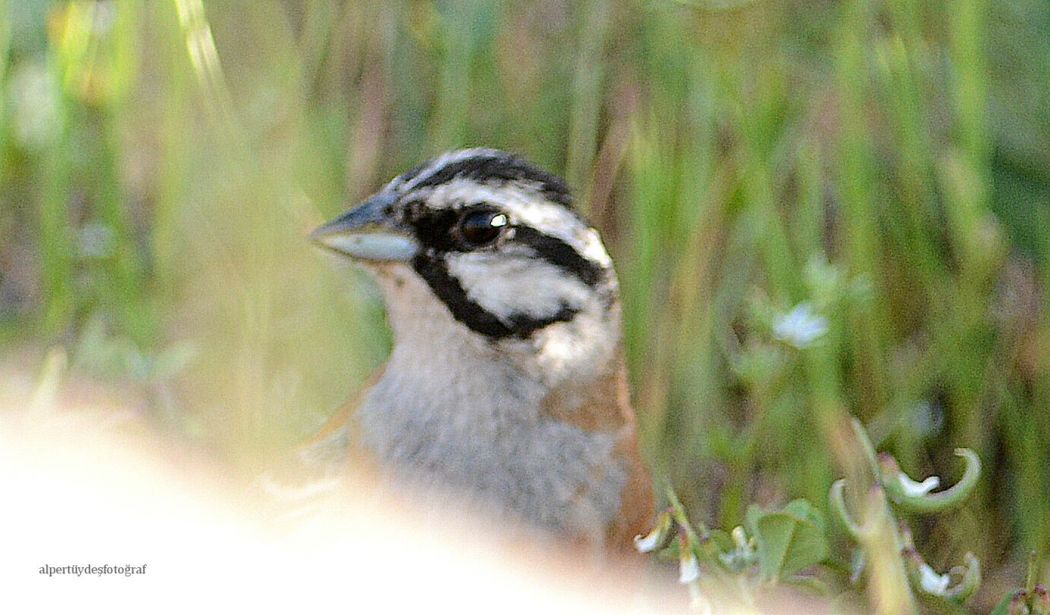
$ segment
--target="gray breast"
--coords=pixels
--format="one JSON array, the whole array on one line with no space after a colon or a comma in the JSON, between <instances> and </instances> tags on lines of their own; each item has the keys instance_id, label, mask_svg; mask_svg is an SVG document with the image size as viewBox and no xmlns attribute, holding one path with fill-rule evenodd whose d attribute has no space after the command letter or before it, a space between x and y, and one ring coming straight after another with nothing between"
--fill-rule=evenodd
<instances>
[{"instance_id":1,"label":"gray breast","mask_svg":"<svg viewBox=\"0 0 1050 615\"><path fill-rule=\"evenodd\" d=\"M485 508L551 531L598 535L617 514L627 471L613 457L614 437L608 434L589 433L567 423L549 419L528 408L517 395L505 395L486 409L442 407L441 398L423 400L403 388L379 383L371 392L360 413L363 443L399 482L465 496Z\"/></svg>"}]
</instances>

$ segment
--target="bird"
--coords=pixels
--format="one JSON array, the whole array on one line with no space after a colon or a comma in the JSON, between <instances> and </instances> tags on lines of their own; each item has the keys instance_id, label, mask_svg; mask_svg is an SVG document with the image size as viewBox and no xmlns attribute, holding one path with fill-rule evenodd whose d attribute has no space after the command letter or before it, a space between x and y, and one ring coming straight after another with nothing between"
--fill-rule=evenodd
<instances>
[{"instance_id":1,"label":"bird","mask_svg":"<svg viewBox=\"0 0 1050 615\"><path fill-rule=\"evenodd\" d=\"M354 414L336 419L304 451L314 459L338 466L351 457L365 460L393 484L454 494L496 518L513 520L546 535L608 551L629 552L634 536L647 532L655 512L651 480L640 453L624 355L618 276L599 234L575 208L573 194L564 180L517 155L496 149L476 148L444 153L396 177L369 198L313 231L310 238L326 251L358 263L371 273L382 291L393 342L390 358L359 396Z\"/></svg>"}]
</instances>

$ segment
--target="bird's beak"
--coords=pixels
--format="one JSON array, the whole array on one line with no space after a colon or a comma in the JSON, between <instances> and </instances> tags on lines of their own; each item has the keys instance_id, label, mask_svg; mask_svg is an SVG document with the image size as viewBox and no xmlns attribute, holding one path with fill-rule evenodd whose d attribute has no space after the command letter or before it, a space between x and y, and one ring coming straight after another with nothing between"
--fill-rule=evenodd
<instances>
[{"instance_id":1,"label":"bird's beak","mask_svg":"<svg viewBox=\"0 0 1050 615\"><path fill-rule=\"evenodd\" d=\"M310 236L313 241L330 250L360 260L378 262L410 260L418 251L419 245L407 227L397 221L391 210L397 199L393 194L382 192L313 231Z\"/></svg>"}]
</instances>

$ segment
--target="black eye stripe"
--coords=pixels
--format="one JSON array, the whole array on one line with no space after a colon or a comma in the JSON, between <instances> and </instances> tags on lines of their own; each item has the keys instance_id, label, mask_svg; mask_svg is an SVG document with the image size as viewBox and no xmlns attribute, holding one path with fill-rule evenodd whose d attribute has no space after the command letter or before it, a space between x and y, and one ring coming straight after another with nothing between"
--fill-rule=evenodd
<instances>
[{"instance_id":1,"label":"black eye stripe","mask_svg":"<svg viewBox=\"0 0 1050 615\"><path fill-rule=\"evenodd\" d=\"M508 241L528 246L543 260L576 277L589 286L594 287L608 280L609 269L583 256L570 245L559 238L545 234L527 225L513 224L507 228L513 231L507 235ZM457 238L456 227L462 220L462 209L449 209L429 210L423 202L414 205L410 204L407 208L410 218L409 222L415 230L417 238L426 251L438 253L469 251L473 247L462 244Z\"/></svg>"},{"instance_id":2,"label":"black eye stripe","mask_svg":"<svg viewBox=\"0 0 1050 615\"><path fill-rule=\"evenodd\" d=\"M451 208L431 209L422 201L413 201L404 206L405 220L414 229L416 237L423 247L435 253L462 252L487 247L488 242L482 241L480 236L473 238L465 236L463 225L472 214L504 215L504 223L494 228L499 230L492 239L511 227L506 224L506 215L496 208L481 203Z\"/></svg>"},{"instance_id":3,"label":"black eye stripe","mask_svg":"<svg viewBox=\"0 0 1050 615\"><path fill-rule=\"evenodd\" d=\"M609 270L588 259L577 252L575 248L558 238L543 233L533 228L525 226L516 226L513 240L532 248L539 257L562 270L575 276L587 285L593 287L605 280Z\"/></svg>"},{"instance_id":4,"label":"black eye stripe","mask_svg":"<svg viewBox=\"0 0 1050 615\"><path fill-rule=\"evenodd\" d=\"M493 340L498 340L510 337L526 338L534 332L555 323L572 321L579 310L563 304L560 310L550 317L537 318L522 314L513 314L506 318L506 322L502 321L470 298L458 279L449 272L447 264L443 257L422 254L413 259L413 268L428 285L439 299L446 305L454 318L472 330Z\"/></svg>"},{"instance_id":5,"label":"black eye stripe","mask_svg":"<svg viewBox=\"0 0 1050 615\"><path fill-rule=\"evenodd\" d=\"M408 223L413 227L416 236L421 245L426 249L433 252L450 252L458 249L453 229L460 219L460 213L452 209L445 209L433 210L427 209L425 204L419 202L418 207L411 203L406 209L408 216Z\"/></svg>"}]
</instances>

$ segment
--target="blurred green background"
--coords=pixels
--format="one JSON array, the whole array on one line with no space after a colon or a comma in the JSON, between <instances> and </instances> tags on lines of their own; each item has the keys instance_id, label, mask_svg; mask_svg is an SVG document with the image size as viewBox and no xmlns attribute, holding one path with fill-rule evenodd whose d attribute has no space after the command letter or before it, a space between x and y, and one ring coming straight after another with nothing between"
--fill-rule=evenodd
<instances>
[{"instance_id":1,"label":"blurred green background","mask_svg":"<svg viewBox=\"0 0 1050 615\"><path fill-rule=\"evenodd\" d=\"M986 576L1019 585L1025 552L1050 550L1050 153L1050 4L1043 0L779 0L483 1L183 0L75 2L0 0L0 359L38 370L47 348L66 348L73 374L133 392L139 412L172 437L198 444L247 472L317 428L383 360L390 344L379 295L361 272L335 266L304 239L310 228L424 158L452 147L483 145L514 150L567 177L616 258L625 302L627 349L647 457L701 519L726 528L740 523L748 502L773 503L804 496L822 508L839 466L834 422L848 413L862 418L880 448L893 451L910 475L958 478L955 446L979 451L986 469L979 493L962 511L916 525L919 547L940 570L971 549L985 561Z\"/></svg>"}]
</instances>

